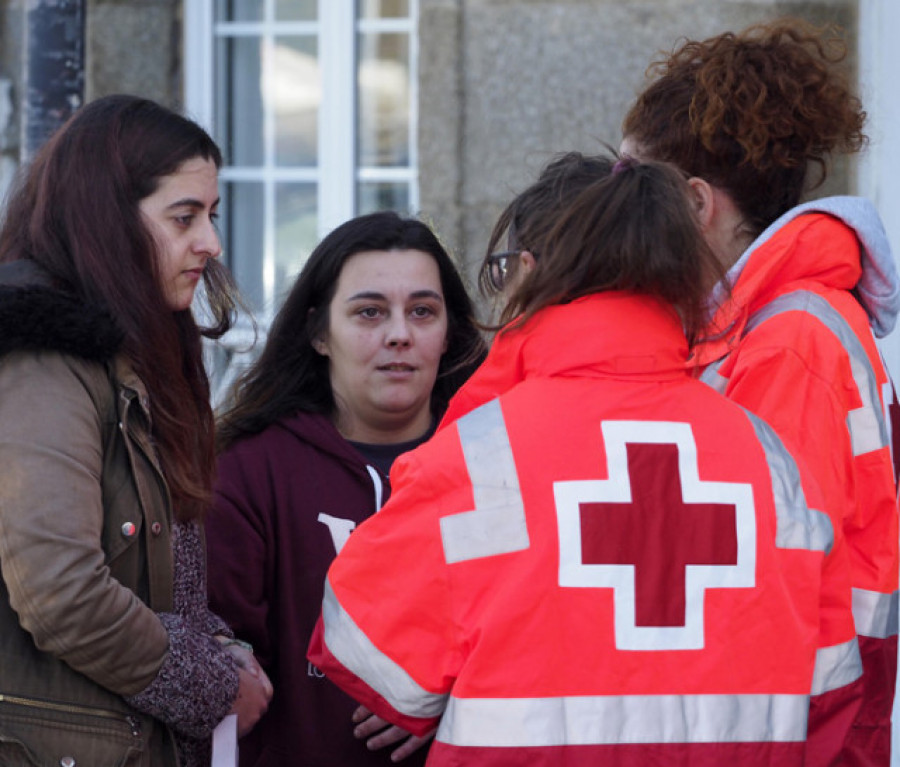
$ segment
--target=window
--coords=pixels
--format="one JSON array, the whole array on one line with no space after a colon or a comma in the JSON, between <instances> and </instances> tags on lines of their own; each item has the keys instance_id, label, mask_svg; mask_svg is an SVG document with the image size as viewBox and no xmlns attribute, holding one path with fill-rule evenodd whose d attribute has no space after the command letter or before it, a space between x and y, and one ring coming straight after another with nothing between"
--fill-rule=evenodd
<instances>
[{"instance_id":1,"label":"window","mask_svg":"<svg viewBox=\"0 0 900 767\"><path fill-rule=\"evenodd\" d=\"M187 112L210 131L223 150L226 164L220 175L223 255L259 323L259 342L249 354L254 335L248 323L235 327L221 343L206 348L215 402L220 402L230 383L261 347L266 327L317 242L334 227L353 216L382 209L415 212L418 207L417 157L416 153L418 0L188 0L185 4L185 99Z\"/></svg>"},{"instance_id":2,"label":"window","mask_svg":"<svg viewBox=\"0 0 900 767\"><path fill-rule=\"evenodd\" d=\"M186 103L188 112L208 128L225 152L226 164L221 173L223 245L226 259L244 294L263 324L273 315L282 296L322 235L354 215L381 209L416 211L418 204L416 141L416 0L199 0L186 3Z\"/></svg>"}]
</instances>

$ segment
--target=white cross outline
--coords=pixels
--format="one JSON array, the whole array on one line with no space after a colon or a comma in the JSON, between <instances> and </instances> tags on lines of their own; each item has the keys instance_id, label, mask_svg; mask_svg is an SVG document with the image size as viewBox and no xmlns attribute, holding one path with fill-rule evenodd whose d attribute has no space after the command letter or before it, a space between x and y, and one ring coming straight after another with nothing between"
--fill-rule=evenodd
<instances>
[{"instance_id":1,"label":"white cross outline","mask_svg":"<svg viewBox=\"0 0 900 767\"><path fill-rule=\"evenodd\" d=\"M603 421L601 427L608 463L608 479L554 482L560 548L559 585L563 587L612 588L614 592L615 647L624 650L679 650L702 649L704 645L704 597L706 588L746 588L755 586L756 546L756 525L752 485L744 483L703 481L699 478L696 445L690 424L675 422L626 421ZM713 503L733 505L736 513L737 561L736 565L687 565L685 569L686 614L684 626L637 626L635 608L635 565L587 564L582 563L580 505L584 503L630 503L632 499L625 443L675 444L678 450L678 463L684 503Z\"/></svg>"}]
</instances>

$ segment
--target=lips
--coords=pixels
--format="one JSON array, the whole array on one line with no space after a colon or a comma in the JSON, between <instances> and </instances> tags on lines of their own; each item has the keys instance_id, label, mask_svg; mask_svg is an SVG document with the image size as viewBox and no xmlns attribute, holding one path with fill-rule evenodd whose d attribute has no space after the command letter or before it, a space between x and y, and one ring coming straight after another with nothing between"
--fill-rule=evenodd
<instances>
[{"instance_id":1,"label":"lips","mask_svg":"<svg viewBox=\"0 0 900 767\"><path fill-rule=\"evenodd\" d=\"M410 364L397 362L398 363L389 363L384 365L378 366L378 369L387 372L413 372L416 368Z\"/></svg>"}]
</instances>

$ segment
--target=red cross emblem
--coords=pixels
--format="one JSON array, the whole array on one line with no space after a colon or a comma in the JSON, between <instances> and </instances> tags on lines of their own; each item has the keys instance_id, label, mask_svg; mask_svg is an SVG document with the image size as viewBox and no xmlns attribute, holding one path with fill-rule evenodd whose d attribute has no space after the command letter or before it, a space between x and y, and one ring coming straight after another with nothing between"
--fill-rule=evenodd
<instances>
[{"instance_id":1,"label":"red cross emblem","mask_svg":"<svg viewBox=\"0 0 900 767\"><path fill-rule=\"evenodd\" d=\"M699 478L695 440L689 423L609 421L601 424L608 464L608 479L554 483L560 539L560 586L614 589L616 647L630 650L699 649L703 647L704 595L706 588L737 588L755 585L756 536L752 489L749 484L704 481Z\"/></svg>"}]
</instances>

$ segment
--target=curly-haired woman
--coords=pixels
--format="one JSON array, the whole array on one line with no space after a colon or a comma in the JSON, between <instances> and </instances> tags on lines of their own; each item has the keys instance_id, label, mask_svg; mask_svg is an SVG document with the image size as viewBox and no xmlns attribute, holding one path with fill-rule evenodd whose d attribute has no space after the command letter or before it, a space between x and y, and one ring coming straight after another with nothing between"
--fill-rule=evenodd
<instances>
[{"instance_id":1,"label":"curly-haired woman","mask_svg":"<svg viewBox=\"0 0 900 767\"><path fill-rule=\"evenodd\" d=\"M786 19L701 41L686 41L653 68L656 75L624 117L622 151L629 155L673 162L688 175L707 240L729 272L711 296L709 335L717 339L697 349L694 361L705 367L704 378L769 423L815 473L850 547L854 615L864 666L865 698L844 752L844 764L888 764L890 749L890 716L896 670L898 538L896 492L885 412L891 388L874 339L892 330L900 304L900 287L884 232L872 205L860 198L831 197L801 204L802 195L824 182L832 155L858 151L864 144L865 113L839 65L847 52L834 30L814 28L797 20Z\"/></svg>"}]
</instances>

